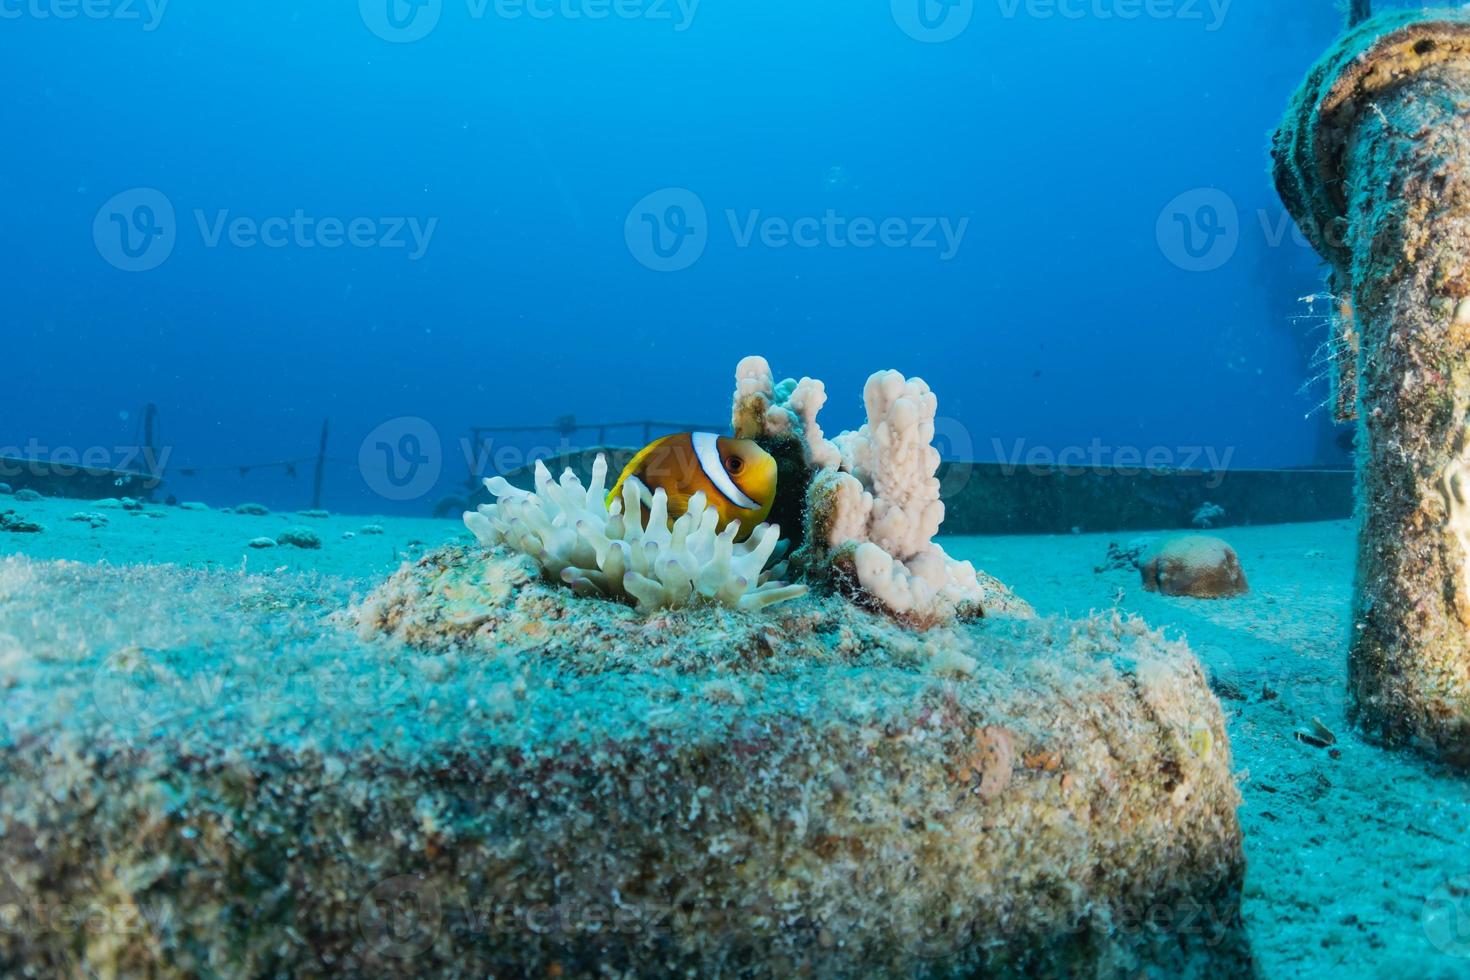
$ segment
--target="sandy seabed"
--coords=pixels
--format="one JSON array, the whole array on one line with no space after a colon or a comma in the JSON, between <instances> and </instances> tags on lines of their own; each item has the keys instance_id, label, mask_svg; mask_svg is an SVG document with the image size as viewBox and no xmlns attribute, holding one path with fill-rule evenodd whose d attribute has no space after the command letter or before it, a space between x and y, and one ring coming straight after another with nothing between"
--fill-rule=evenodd
<instances>
[{"instance_id":1,"label":"sandy seabed","mask_svg":"<svg viewBox=\"0 0 1470 980\"><path fill-rule=\"evenodd\" d=\"M1129 534L945 539L946 548L1007 582L1044 615L1082 616L1094 610L1118 609L1187 639L1207 669L1226 713L1244 804L1241 815L1248 863L1245 916L1264 976L1470 977L1470 780L1433 768L1409 754L1386 752L1360 740L1345 726L1345 654L1353 560L1353 527L1339 522L1220 530L1239 553L1253 592L1223 603L1173 599L1143 592L1135 570L1099 571L1110 543L1131 540ZM75 501L20 502L0 497L0 506L44 527L41 533L0 533L0 555L133 566L163 564L247 575L254 588L275 580L284 594L310 580L314 594L344 604L423 551L467 536L456 522L356 516L246 515L150 506L137 513ZM308 528L321 540L321 549L248 547L253 538L277 538L287 528ZM1334 747L1316 747L1295 737L1315 720L1336 734ZM162 594L137 597L140 604L169 602Z\"/></svg>"}]
</instances>

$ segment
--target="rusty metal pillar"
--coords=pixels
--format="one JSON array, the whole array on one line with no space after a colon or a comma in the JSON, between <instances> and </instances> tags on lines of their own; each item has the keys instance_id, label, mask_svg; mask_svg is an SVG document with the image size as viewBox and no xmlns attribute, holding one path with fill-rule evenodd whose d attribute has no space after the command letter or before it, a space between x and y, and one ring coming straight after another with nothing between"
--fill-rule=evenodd
<instances>
[{"instance_id":1,"label":"rusty metal pillar","mask_svg":"<svg viewBox=\"0 0 1470 980\"><path fill-rule=\"evenodd\" d=\"M1356 371L1343 372L1355 386L1359 429L1358 502L1360 533L1349 658L1350 715L1368 736L1385 743L1410 745L1451 764L1470 767L1470 14L1455 12L1396 12L1371 19L1348 32L1307 77L1274 141L1276 186L1295 220L1332 267L1333 288L1352 309L1340 355L1356 358Z\"/></svg>"}]
</instances>

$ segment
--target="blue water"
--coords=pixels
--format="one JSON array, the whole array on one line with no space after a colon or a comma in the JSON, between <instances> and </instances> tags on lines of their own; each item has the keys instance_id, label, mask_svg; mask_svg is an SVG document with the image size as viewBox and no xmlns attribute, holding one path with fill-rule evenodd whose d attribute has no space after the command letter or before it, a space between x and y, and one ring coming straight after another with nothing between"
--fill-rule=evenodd
<instances>
[{"instance_id":1,"label":"blue water","mask_svg":"<svg viewBox=\"0 0 1470 980\"><path fill-rule=\"evenodd\" d=\"M1268 181L1266 143L1290 92L1341 24L1331 0L1161 0L1139 17L1127 0L987 0L950 7L884 0L543 2L145 3L141 0L1 0L0 218L5 228L3 324L8 371L0 449L103 454L118 466L132 461L145 404L155 404L169 494L185 499L305 506L310 466L238 467L314 457L323 419L332 420L324 503L333 509L422 513L468 476L461 440L471 425L542 425L555 419L719 421L727 417L733 367L742 354L764 353L778 371L827 381L829 431L860 424L862 379L887 366L924 377L940 394L947 454L984 459L1078 447L1161 449L1203 449L1239 468L1342 462L1307 359L1325 333L1296 300L1320 288L1318 260L1292 231ZM382 448L432 468L409 495L390 490L363 465ZM559 446L558 435L502 436L512 454Z\"/></svg>"}]
</instances>

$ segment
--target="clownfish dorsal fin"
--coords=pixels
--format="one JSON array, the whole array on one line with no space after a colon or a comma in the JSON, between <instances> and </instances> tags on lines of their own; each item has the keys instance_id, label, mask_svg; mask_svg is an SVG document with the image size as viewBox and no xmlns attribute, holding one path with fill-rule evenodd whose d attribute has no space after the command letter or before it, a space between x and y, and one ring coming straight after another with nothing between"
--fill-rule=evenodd
<instances>
[{"instance_id":1,"label":"clownfish dorsal fin","mask_svg":"<svg viewBox=\"0 0 1470 980\"><path fill-rule=\"evenodd\" d=\"M749 510L760 510L760 505L743 492L735 483L728 472L720 455L717 435L706 432L698 432L690 434L697 460L704 474L719 493L726 497L736 507Z\"/></svg>"}]
</instances>

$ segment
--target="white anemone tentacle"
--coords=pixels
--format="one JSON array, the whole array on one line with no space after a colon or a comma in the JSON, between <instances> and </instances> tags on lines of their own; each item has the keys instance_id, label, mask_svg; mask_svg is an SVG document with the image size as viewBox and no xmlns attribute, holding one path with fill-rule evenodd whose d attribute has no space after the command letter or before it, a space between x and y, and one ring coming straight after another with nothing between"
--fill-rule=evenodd
<instances>
[{"instance_id":1,"label":"white anemone tentacle","mask_svg":"<svg viewBox=\"0 0 1470 980\"><path fill-rule=\"evenodd\" d=\"M535 465L534 491L519 490L498 476L484 482L496 501L464 515L465 525L483 546L509 548L534 558L549 577L560 580L578 594L632 601L643 614L703 603L752 612L805 595L806 585L784 583L765 568L774 555L780 538L778 527L762 523L744 542L736 542L738 523L718 531L719 515L701 492L690 499L686 513L671 523L668 519L668 497L662 489L651 491L634 477L625 480L619 497L607 501L607 460L599 453L587 486L569 469L556 481L542 462Z\"/></svg>"}]
</instances>

